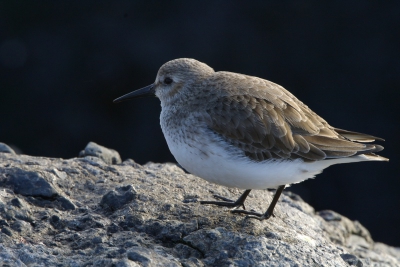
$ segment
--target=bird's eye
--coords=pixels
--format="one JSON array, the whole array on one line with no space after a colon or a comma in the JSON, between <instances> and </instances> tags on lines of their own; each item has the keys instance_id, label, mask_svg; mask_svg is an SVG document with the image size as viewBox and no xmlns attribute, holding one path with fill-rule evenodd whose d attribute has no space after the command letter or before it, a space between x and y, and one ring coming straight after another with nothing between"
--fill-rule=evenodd
<instances>
[{"instance_id":1,"label":"bird's eye","mask_svg":"<svg viewBox=\"0 0 400 267\"><path fill-rule=\"evenodd\" d=\"M164 79L164 83L167 84L171 84L173 81L171 78L167 77Z\"/></svg>"}]
</instances>

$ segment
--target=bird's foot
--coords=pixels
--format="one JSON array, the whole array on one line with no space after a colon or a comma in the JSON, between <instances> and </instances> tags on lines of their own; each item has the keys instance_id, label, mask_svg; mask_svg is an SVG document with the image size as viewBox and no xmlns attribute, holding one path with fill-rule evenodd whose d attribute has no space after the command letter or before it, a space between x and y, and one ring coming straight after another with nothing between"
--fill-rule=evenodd
<instances>
[{"instance_id":1,"label":"bird's foot","mask_svg":"<svg viewBox=\"0 0 400 267\"><path fill-rule=\"evenodd\" d=\"M275 217L275 215L267 212L263 214L251 211L241 210L233 210L230 212L234 213L245 214L247 215L246 218L250 218L260 220L260 221L269 219L271 216Z\"/></svg>"},{"instance_id":2,"label":"bird's foot","mask_svg":"<svg viewBox=\"0 0 400 267\"><path fill-rule=\"evenodd\" d=\"M208 205L208 204L220 206L231 207L232 209L232 211L238 209L236 208L243 207L244 211L245 209L245 207L244 202L239 199L236 201L231 200L227 198L217 195L213 195L215 199L223 200L221 201L200 201L200 204L204 204Z\"/></svg>"}]
</instances>

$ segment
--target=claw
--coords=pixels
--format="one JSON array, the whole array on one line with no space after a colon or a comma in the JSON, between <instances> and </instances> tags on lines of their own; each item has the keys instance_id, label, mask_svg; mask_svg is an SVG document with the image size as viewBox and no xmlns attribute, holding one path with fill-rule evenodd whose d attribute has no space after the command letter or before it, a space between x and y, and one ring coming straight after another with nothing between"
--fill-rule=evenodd
<instances>
[{"instance_id":1,"label":"claw","mask_svg":"<svg viewBox=\"0 0 400 267\"><path fill-rule=\"evenodd\" d=\"M213 195L214 198L225 201L230 202L236 202L234 201L229 199L218 195Z\"/></svg>"},{"instance_id":2,"label":"claw","mask_svg":"<svg viewBox=\"0 0 400 267\"><path fill-rule=\"evenodd\" d=\"M262 214L255 212L243 210L233 210L230 212L234 213L245 214L247 215L246 218L250 218L260 220L260 221L269 219L271 216L275 216L273 214L269 214L267 211L265 214Z\"/></svg>"},{"instance_id":3,"label":"claw","mask_svg":"<svg viewBox=\"0 0 400 267\"><path fill-rule=\"evenodd\" d=\"M273 213L275 207L281 194L285 187L284 185L278 187L272 201L269 206L266 212L262 214L255 212L245 210L244 202L251 190L249 189L244 192L235 202L229 199L216 195L214 197L224 201L200 201L200 204L211 204L221 206L232 207L231 212L232 213L246 214L248 216L245 218L251 218L260 220L260 221L269 219L271 216L274 217L276 216ZM238 207L243 207L243 210L239 210Z\"/></svg>"},{"instance_id":4,"label":"claw","mask_svg":"<svg viewBox=\"0 0 400 267\"><path fill-rule=\"evenodd\" d=\"M232 207L232 210L234 210L240 207L243 207L245 209L244 203L240 203L234 202L230 200L223 198L226 200L224 201L200 201L200 204L210 204L219 206ZM222 200L222 197L221 198Z\"/></svg>"},{"instance_id":5,"label":"claw","mask_svg":"<svg viewBox=\"0 0 400 267\"><path fill-rule=\"evenodd\" d=\"M229 199L218 195L214 195L214 198L219 199L224 201L200 201L200 204L210 204L219 206L232 207L231 211L235 210L238 208L243 207L244 210L245 208L244 202L251 190L246 190L239 198L238 200L234 201L233 201Z\"/></svg>"}]
</instances>

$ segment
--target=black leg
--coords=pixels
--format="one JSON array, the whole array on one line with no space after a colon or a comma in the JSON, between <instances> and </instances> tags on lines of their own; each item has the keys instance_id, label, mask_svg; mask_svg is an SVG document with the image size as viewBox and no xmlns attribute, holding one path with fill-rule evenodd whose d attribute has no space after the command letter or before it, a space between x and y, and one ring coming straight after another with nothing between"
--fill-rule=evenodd
<instances>
[{"instance_id":1,"label":"black leg","mask_svg":"<svg viewBox=\"0 0 400 267\"><path fill-rule=\"evenodd\" d=\"M245 209L244 202L251 190L249 190L251 189L247 190L235 201L216 195L214 195L215 198L223 200L224 201L200 201L200 204L211 204L221 206L231 207L234 209L238 208L239 207L243 207L243 209Z\"/></svg>"},{"instance_id":2,"label":"black leg","mask_svg":"<svg viewBox=\"0 0 400 267\"><path fill-rule=\"evenodd\" d=\"M279 198L285 187L285 185L283 185L278 187L272 201L269 206L267 210L264 214L260 214L260 213L243 210L233 210L230 212L234 213L247 214L249 218L254 218L259 220L263 220L268 219L272 216L274 216L273 211L277 203Z\"/></svg>"}]
</instances>

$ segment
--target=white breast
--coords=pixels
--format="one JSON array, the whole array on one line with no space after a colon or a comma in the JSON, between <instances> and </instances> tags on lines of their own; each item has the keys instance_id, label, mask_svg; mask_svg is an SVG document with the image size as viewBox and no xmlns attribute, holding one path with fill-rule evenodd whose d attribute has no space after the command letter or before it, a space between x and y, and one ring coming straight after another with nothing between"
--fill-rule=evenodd
<instances>
[{"instance_id":1,"label":"white breast","mask_svg":"<svg viewBox=\"0 0 400 267\"><path fill-rule=\"evenodd\" d=\"M161 126L168 145L171 152L174 156L178 163L191 173L210 182L230 187L245 189L258 189L275 188L281 185L285 185L300 182L306 179L311 178L320 173L324 169L333 164L370 160L362 155L356 157L326 160L318 161L309 163L305 162L301 159L291 160L279 160L273 159L261 162L255 162L244 156L244 153L238 148L227 143L214 133L207 129L205 125L196 124L196 121L187 119L179 121L179 125L167 121L162 111L161 118Z\"/></svg>"},{"instance_id":2,"label":"white breast","mask_svg":"<svg viewBox=\"0 0 400 267\"><path fill-rule=\"evenodd\" d=\"M215 142L214 138L205 133L200 136L180 131L173 131L163 128L164 135L170 150L179 164L180 164L188 171L193 174L210 182L230 187L234 187L244 189L258 189L275 188L280 185L296 183L312 177L322 170L318 170L312 172L304 166L308 164L299 159L294 161L278 160L273 160L261 162L254 162L245 157L240 155L241 151L237 148L218 142Z\"/></svg>"}]
</instances>

